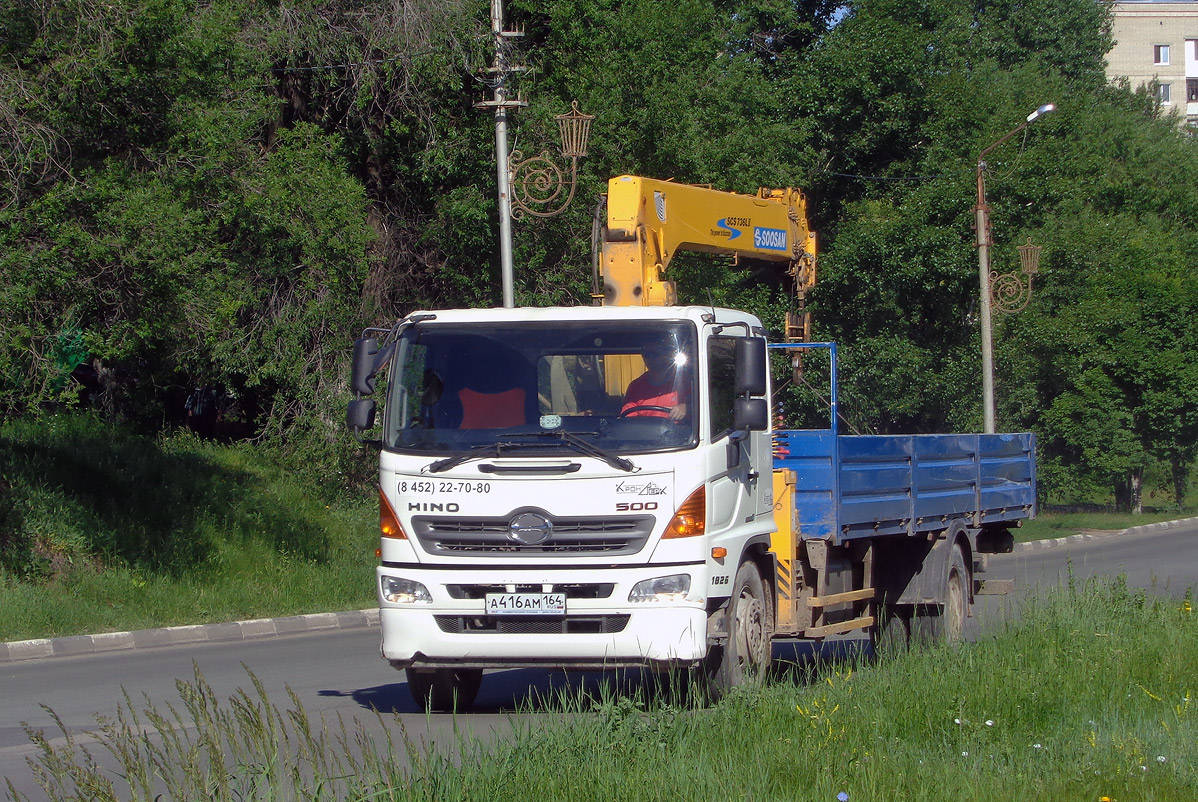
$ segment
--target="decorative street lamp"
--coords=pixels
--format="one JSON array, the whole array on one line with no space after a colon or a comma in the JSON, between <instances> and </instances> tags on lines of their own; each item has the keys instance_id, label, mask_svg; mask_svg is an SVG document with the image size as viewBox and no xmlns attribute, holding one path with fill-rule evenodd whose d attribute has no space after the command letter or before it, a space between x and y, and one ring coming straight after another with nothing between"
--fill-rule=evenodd
<instances>
[{"instance_id":1,"label":"decorative street lamp","mask_svg":"<svg viewBox=\"0 0 1198 802\"><path fill-rule=\"evenodd\" d=\"M504 308L514 308L514 280L511 221L529 214L540 217L549 217L561 213L570 203L575 192L578 160L586 155L586 145L593 116L579 113L577 101L572 102L572 112L557 116L562 138L561 155L570 161L570 174L568 180L546 150L526 161L518 150L508 154L507 121L508 109L528 106L527 100L509 98L507 84L512 75L527 70L524 66L510 64L507 42L523 36L522 30L505 30L502 0L491 0L491 19L495 50L494 63L488 71L492 76L493 99L476 103L474 107L494 109L496 127L495 142L497 174L502 292ZM568 186L568 194L563 201L559 197Z\"/></svg>"},{"instance_id":2,"label":"decorative street lamp","mask_svg":"<svg viewBox=\"0 0 1198 802\"><path fill-rule=\"evenodd\" d=\"M1032 281L1038 270L1041 246L1035 245L1029 236L1026 245L1016 247L1020 255L1021 273L1013 272L1002 274L992 271L990 275L990 285L994 310L1006 314L1013 314L1023 310L1029 304L1032 294Z\"/></svg>"},{"instance_id":3,"label":"decorative street lamp","mask_svg":"<svg viewBox=\"0 0 1198 802\"><path fill-rule=\"evenodd\" d=\"M995 410L991 306L992 300L990 258L989 250L992 244L989 215L990 210L986 202L984 178L985 160L986 155L1024 129L1033 122L1056 108L1054 104L1046 104L1029 114L1024 122L982 151L978 156L976 177L977 189L977 200L974 210L979 264L983 401L984 433L995 433ZM1028 292L1030 301L1030 273Z\"/></svg>"},{"instance_id":4,"label":"decorative street lamp","mask_svg":"<svg viewBox=\"0 0 1198 802\"><path fill-rule=\"evenodd\" d=\"M512 213L513 219L520 220L526 214L546 218L560 214L571 202L576 188L578 160L587 155L587 142L593 116L579 112L577 100L571 102L571 112L557 116L562 141L561 156L569 160L569 173L568 177L546 149L536 156L524 160L519 149L511 153L509 165L514 190L511 199L514 208ZM567 190L568 194L562 200L562 193Z\"/></svg>"}]
</instances>

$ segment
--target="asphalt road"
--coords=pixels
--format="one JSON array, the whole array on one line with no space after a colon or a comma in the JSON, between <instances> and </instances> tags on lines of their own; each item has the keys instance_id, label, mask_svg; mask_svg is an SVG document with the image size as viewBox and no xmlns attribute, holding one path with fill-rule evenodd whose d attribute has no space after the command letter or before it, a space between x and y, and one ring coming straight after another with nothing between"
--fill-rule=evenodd
<instances>
[{"instance_id":1,"label":"asphalt road","mask_svg":"<svg viewBox=\"0 0 1198 802\"><path fill-rule=\"evenodd\" d=\"M35 752L22 727L22 721L54 738L60 735L44 705L51 707L71 733L80 734L95 728L96 714L112 717L125 691L139 704L144 697L158 704L178 701L176 682L191 680L197 670L222 700L238 689L251 687L248 672L252 670L273 702L285 708L289 688L313 717L357 719L376 731L380 725L373 711L397 715L409 739L448 743L464 732L484 737L537 710L539 700L566 687L596 688L605 678L600 674L569 674L532 669L488 673L473 714L458 717L427 715L414 706L402 677L378 658L378 635L374 627L283 636L263 640L140 649L74 657L57 657L0 664L0 775L13 782L18 791L35 799L43 797L26 762ZM1058 584L1071 573L1080 582L1092 576L1124 574L1130 585L1180 598L1188 587L1198 588L1198 523L1145 534L1100 537L992 558L989 576L1017 578L1016 597L987 598L977 609L977 625L1009 615L1021 595ZM801 659L809 647L779 643L776 656Z\"/></svg>"},{"instance_id":2,"label":"asphalt road","mask_svg":"<svg viewBox=\"0 0 1198 802\"><path fill-rule=\"evenodd\" d=\"M1097 536L1080 542L1067 542L1057 547L1043 550L1026 550L993 558L991 571L996 576L1001 572L1017 577L1017 588L1021 593L1056 584L1067 579L1071 570L1076 581L1083 581L1094 576L1124 575L1129 585L1178 598L1190 587L1198 591L1198 524L1192 522L1178 528L1134 534Z\"/></svg>"}]
</instances>

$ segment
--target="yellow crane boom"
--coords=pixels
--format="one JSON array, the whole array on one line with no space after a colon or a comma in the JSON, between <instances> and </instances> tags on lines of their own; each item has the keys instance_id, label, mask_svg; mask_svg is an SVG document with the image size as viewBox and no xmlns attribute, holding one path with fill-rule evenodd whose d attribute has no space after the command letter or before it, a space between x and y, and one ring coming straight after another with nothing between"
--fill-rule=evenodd
<instances>
[{"instance_id":1,"label":"yellow crane boom","mask_svg":"<svg viewBox=\"0 0 1198 802\"><path fill-rule=\"evenodd\" d=\"M665 276L670 260L680 251L694 251L753 258L785 263L793 282L794 308L787 318L787 339L808 340L809 322L805 309L807 294L815 284L816 235L808 226L805 195L799 190L761 188L755 196L720 191L706 187L625 175L609 180L606 225L602 236L599 263L602 305L632 305L651 306L674 305L677 301L676 283Z\"/></svg>"}]
</instances>

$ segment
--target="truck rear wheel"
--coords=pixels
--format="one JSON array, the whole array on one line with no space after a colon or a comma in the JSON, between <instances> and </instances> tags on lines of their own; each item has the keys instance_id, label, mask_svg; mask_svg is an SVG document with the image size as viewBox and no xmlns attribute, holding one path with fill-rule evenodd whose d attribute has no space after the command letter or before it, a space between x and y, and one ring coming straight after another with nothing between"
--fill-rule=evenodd
<instances>
[{"instance_id":1,"label":"truck rear wheel","mask_svg":"<svg viewBox=\"0 0 1198 802\"><path fill-rule=\"evenodd\" d=\"M446 669L422 670L407 668L405 672L409 689L416 703L423 710L430 710L434 712L451 712L469 709L477 696L481 683L483 669Z\"/></svg>"},{"instance_id":2,"label":"truck rear wheel","mask_svg":"<svg viewBox=\"0 0 1198 802\"><path fill-rule=\"evenodd\" d=\"M771 607L765 593L765 584L757 567L752 561L745 561L739 568L736 574L727 613L729 633L726 644L712 648L707 659L710 694L715 699L739 685L761 683L767 673L772 655L773 624Z\"/></svg>"},{"instance_id":3,"label":"truck rear wheel","mask_svg":"<svg viewBox=\"0 0 1198 802\"><path fill-rule=\"evenodd\" d=\"M970 578L960 546L953 546L950 556L945 588L943 606L918 607L913 621L912 639L926 645L957 645L964 640L965 621L968 614L968 590Z\"/></svg>"}]
</instances>

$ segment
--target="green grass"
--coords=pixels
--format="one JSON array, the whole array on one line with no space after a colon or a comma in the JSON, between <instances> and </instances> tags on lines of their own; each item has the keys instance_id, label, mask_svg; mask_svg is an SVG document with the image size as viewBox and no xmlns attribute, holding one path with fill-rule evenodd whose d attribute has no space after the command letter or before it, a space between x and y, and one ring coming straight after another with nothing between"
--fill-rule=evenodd
<instances>
[{"instance_id":1,"label":"green grass","mask_svg":"<svg viewBox=\"0 0 1198 802\"><path fill-rule=\"evenodd\" d=\"M358 608L372 605L374 550L377 545L377 511L373 497L330 503L252 446L221 446L182 433L155 440L107 425L90 416L62 415L35 422L8 422L0 430L0 641Z\"/></svg>"},{"instance_id":2,"label":"green grass","mask_svg":"<svg viewBox=\"0 0 1198 802\"><path fill-rule=\"evenodd\" d=\"M641 696L565 697L549 704L550 715L513 717L513 732L488 744L466 739L431 745L409 739L396 721L382 738L345 724L327 729L310 719L294 696L286 708L276 707L257 686L222 703L200 678L179 685L183 705L169 709L128 702L116 720L105 722L97 746L121 761L119 773L95 769L78 748L53 745L36 732L44 787L52 800L71 798L82 789L88 799L150 799L164 787L172 798L341 800L645 800L811 800L815 802L929 799L1006 802L1025 800L1192 802L1198 783L1198 616L1191 603L1149 597L1114 579L1058 589L1026 605L1019 618L962 647L794 668L763 688L739 690L708 710L679 707Z\"/></svg>"}]
</instances>

